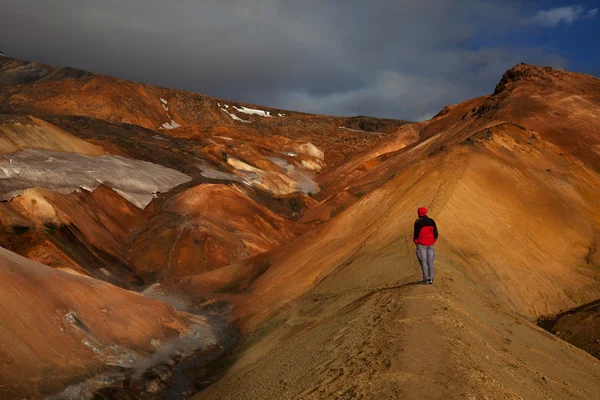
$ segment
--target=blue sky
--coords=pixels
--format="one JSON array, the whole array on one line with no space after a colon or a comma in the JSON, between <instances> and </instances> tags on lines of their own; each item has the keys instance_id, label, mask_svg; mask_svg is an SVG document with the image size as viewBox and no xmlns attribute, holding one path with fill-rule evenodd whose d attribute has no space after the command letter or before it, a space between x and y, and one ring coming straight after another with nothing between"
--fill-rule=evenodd
<instances>
[{"instance_id":1,"label":"blue sky","mask_svg":"<svg viewBox=\"0 0 600 400\"><path fill-rule=\"evenodd\" d=\"M426 119L447 105L492 92L505 71L520 62L600 75L600 1L450 0L230 0L63 0L56 2L41 0L1 0L0 5L0 50L14 57L55 65L79 68L132 80L198 92L226 99L314 113L338 115L366 115L416 120Z\"/></svg>"},{"instance_id":2,"label":"blue sky","mask_svg":"<svg viewBox=\"0 0 600 400\"><path fill-rule=\"evenodd\" d=\"M525 3L532 18L524 21L523 26L518 29L509 31L502 35L485 38L483 44L502 44L513 47L536 48L544 48L551 52L559 54L566 59L565 67L572 71L593 74L600 77L600 1L577 2L561 1L533 1Z\"/></svg>"},{"instance_id":3,"label":"blue sky","mask_svg":"<svg viewBox=\"0 0 600 400\"><path fill-rule=\"evenodd\" d=\"M600 77L600 14L596 11L593 16L588 14L587 18L582 19L570 24L562 23L552 29L541 29L532 39L534 45L547 46L555 49L569 61L568 68L573 71L591 73L593 73ZM589 10L597 10L600 8L600 2L589 2L590 7ZM523 40L528 40L526 36Z\"/></svg>"}]
</instances>

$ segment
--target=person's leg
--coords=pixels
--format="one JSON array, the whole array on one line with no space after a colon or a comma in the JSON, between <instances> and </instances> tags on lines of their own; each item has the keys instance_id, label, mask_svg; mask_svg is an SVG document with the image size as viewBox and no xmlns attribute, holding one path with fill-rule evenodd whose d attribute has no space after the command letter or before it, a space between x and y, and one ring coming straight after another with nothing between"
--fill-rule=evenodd
<instances>
[{"instance_id":1,"label":"person's leg","mask_svg":"<svg viewBox=\"0 0 600 400\"><path fill-rule=\"evenodd\" d=\"M427 252L426 247L421 245L417 245L416 252L423 274L423 280L426 281L430 279L428 272L427 257Z\"/></svg>"},{"instance_id":2,"label":"person's leg","mask_svg":"<svg viewBox=\"0 0 600 400\"><path fill-rule=\"evenodd\" d=\"M429 279L433 280L435 276L434 264L435 254L435 250L433 245L427 247L427 264Z\"/></svg>"}]
</instances>

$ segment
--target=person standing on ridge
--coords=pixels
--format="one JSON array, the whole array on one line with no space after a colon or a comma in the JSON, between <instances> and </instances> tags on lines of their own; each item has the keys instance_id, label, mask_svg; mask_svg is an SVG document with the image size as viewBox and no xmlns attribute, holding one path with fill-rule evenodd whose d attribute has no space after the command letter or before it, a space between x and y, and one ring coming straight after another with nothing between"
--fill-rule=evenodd
<instances>
[{"instance_id":1,"label":"person standing on ridge","mask_svg":"<svg viewBox=\"0 0 600 400\"><path fill-rule=\"evenodd\" d=\"M416 254L422 269L423 275L423 283L433 284L434 276L435 278L434 263L435 252L434 245L438 237L438 231L435 221L427 216L427 210L424 206L417 209L418 214L418 218L415 222L413 240L416 246Z\"/></svg>"}]
</instances>

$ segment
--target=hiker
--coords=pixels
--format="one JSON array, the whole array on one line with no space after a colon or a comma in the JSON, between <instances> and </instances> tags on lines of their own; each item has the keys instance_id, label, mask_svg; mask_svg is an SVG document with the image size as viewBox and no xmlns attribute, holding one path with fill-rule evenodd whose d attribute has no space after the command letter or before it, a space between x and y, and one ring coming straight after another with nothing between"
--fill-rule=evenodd
<instances>
[{"instance_id":1,"label":"hiker","mask_svg":"<svg viewBox=\"0 0 600 400\"><path fill-rule=\"evenodd\" d=\"M434 269L434 260L435 254L434 245L438 237L438 231L435 221L427 216L427 210L424 206L417 209L418 214L418 218L415 222L414 227L414 232L413 241L416 246L416 254L421 266L423 274L423 279L422 283L432 284L435 276Z\"/></svg>"}]
</instances>

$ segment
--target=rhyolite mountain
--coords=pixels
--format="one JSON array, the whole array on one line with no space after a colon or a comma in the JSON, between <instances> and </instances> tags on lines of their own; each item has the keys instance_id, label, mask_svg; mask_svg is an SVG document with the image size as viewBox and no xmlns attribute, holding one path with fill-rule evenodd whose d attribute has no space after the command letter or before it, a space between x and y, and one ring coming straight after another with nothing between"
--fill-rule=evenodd
<instances>
[{"instance_id":1,"label":"rhyolite mountain","mask_svg":"<svg viewBox=\"0 0 600 400\"><path fill-rule=\"evenodd\" d=\"M0 264L0 394L7 398L112 395L127 398L162 398L165 390L135 392L122 382L102 388L101 375L118 367L125 376L176 342L192 338L198 349L209 348L224 340L214 321L216 315L239 332L239 340L227 354L221 379L196 395L198 399L322 398L595 398L600 391L600 361L536 326L534 321L599 299L600 177L600 81L595 77L521 64L506 72L490 95L446 107L431 120L418 123L362 117L333 117L280 110L131 82L68 68L59 68L3 57L0 61L0 221L2 225ZM417 206L427 206L439 226L436 285L422 286L411 237ZM579 324L567 321L570 333L563 338L596 338L588 329L577 335Z\"/></svg>"}]
</instances>

